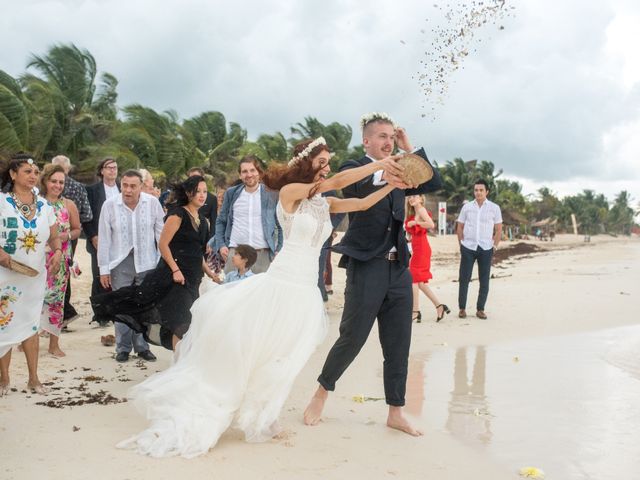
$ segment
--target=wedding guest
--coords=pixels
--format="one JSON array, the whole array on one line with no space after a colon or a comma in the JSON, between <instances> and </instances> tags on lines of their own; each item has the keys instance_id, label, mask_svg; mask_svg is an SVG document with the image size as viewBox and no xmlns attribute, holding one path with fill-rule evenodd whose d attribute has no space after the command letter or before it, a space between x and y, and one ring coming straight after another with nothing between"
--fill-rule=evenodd
<instances>
[{"instance_id":1,"label":"wedding guest","mask_svg":"<svg viewBox=\"0 0 640 480\"><path fill-rule=\"evenodd\" d=\"M11 350L14 345L21 344L27 361L28 375L27 389L42 395L47 391L38 378L39 323L46 287L47 266L51 273L55 273L61 262L62 252L54 211L44 199L36 195L33 190L38 181L37 169L31 156L25 152L12 155L8 165L1 175L4 193L0 193L0 382L0 397L10 392L9 370L11 359ZM19 262L32 269L36 276L28 276L13 269L18 266L12 262ZM53 253L49 258L44 258L47 244Z\"/></svg>"},{"instance_id":2,"label":"wedding guest","mask_svg":"<svg viewBox=\"0 0 640 480\"><path fill-rule=\"evenodd\" d=\"M160 236L163 229L163 211L158 200L154 197L142 192L142 175L136 170L127 170L123 175L121 181L122 193L105 201L100 215L97 253L101 285L106 290L115 290L135 284L140 284L147 273L155 268L159 257L156 245L160 240ZM120 322L115 324L116 348L116 362L127 362L132 348L139 358L149 361L156 360L142 334L134 332L130 327Z\"/></svg>"},{"instance_id":3,"label":"wedding guest","mask_svg":"<svg viewBox=\"0 0 640 480\"><path fill-rule=\"evenodd\" d=\"M433 277L430 271L432 250L428 240L427 231L435 227L431 215L424 206L424 197L420 195L408 195L407 199L405 228L410 237L412 249L412 254L409 267L412 278L413 304L413 310L412 319L420 323L422 317L420 309L420 290L424 293L434 305L437 315L436 321L438 322L450 311L447 305L441 304L434 292L428 287L428 281Z\"/></svg>"},{"instance_id":4,"label":"wedding guest","mask_svg":"<svg viewBox=\"0 0 640 480\"><path fill-rule=\"evenodd\" d=\"M231 262L235 269L226 274L224 278L224 283L230 283L248 278L254 274L251 270L251 268L255 263L257 259L257 251L251 246L242 244L237 246Z\"/></svg>"},{"instance_id":5,"label":"wedding guest","mask_svg":"<svg viewBox=\"0 0 640 480\"><path fill-rule=\"evenodd\" d=\"M138 170L142 176L143 180L142 192L146 193L155 197L159 199L161 191L154 185L154 178L148 170L142 168Z\"/></svg>"},{"instance_id":6,"label":"wedding guest","mask_svg":"<svg viewBox=\"0 0 640 480\"><path fill-rule=\"evenodd\" d=\"M105 291L100 282L100 270L98 266L97 255L99 227L99 221L102 207L105 201L120 194L120 188L117 182L118 172L118 165L115 159L111 157L107 157L100 162L97 167L97 175L100 180L86 189L93 216L91 220L82 222L82 226L86 237L86 248L91 257L91 269L93 277L91 292L92 295ZM109 324L108 319L98 323L103 327ZM93 320L95 320L95 314Z\"/></svg>"},{"instance_id":7,"label":"wedding guest","mask_svg":"<svg viewBox=\"0 0 640 480\"><path fill-rule=\"evenodd\" d=\"M191 320L190 308L199 295L199 288L204 272L214 280L214 275L204 260L205 247L209 234L208 225L200 210L206 199L207 187L203 177L193 176L172 188L174 203L169 204L169 211L158 243L161 257L155 269L147 274L140 285L122 288L114 292L92 296L92 304L98 316L106 316L132 328L137 332L143 333L147 341L172 350L189 328Z\"/></svg>"},{"instance_id":8,"label":"wedding guest","mask_svg":"<svg viewBox=\"0 0 640 480\"><path fill-rule=\"evenodd\" d=\"M218 203L216 195L212 194L211 192L207 191L206 199L204 205L198 211L207 219L209 226L211 236L215 235L215 228L218 211ZM197 176L204 178L205 173L203 169L199 167L192 167L187 172L188 177Z\"/></svg>"},{"instance_id":9,"label":"wedding guest","mask_svg":"<svg viewBox=\"0 0 640 480\"><path fill-rule=\"evenodd\" d=\"M223 201L221 210L216 222L215 234L209 243L214 252L219 252L224 261L235 253L235 247L240 244L251 245L258 253L258 259L251 269L255 273L261 273L267 270L277 251L281 248L283 239L282 230L276 218L277 193L266 189L261 182L262 170L256 157L249 155L240 160L238 169L241 183L226 190ZM233 267L231 262L227 262L225 266L225 273L229 272Z\"/></svg>"},{"instance_id":10,"label":"wedding guest","mask_svg":"<svg viewBox=\"0 0 640 480\"><path fill-rule=\"evenodd\" d=\"M72 257L71 242L79 237L81 229L79 214L74 202L63 196L66 176L62 166L48 163L44 168L40 181L40 191L56 215L58 236L61 242L62 256L55 272L47 268L47 285L42 310L40 328L49 333L49 345L48 352L57 357L65 356L59 345L59 339L63 325L65 293L68 287ZM55 252L47 251L47 258L52 257Z\"/></svg>"},{"instance_id":11,"label":"wedding guest","mask_svg":"<svg viewBox=\"0 0 640 480\"><path fill-rule=\"evenodd\" d=\"M62 196L75 204L79 214L80 223L91 222L93 216L86 189L84 185L74 179L69 175L72 167L70 159L63 155L57 155L50 160L52 164L61 166L64 170L65 176L65 184ZM77 311L74 306L70 303L71 295L71 281L69 280L65 294L63 323L65 325L76 319L78 315ZM71 241L71 261L73 261L78 240L77 237Z\"/></svg>"},{"instance_id":12,"label":"wedding guest","mask_svg":"<svg viewBox=\"0 0 640 480\"><path fill-rule=\"evenodd\" d=\"M465 203L462 208L457 220L457 233L461 255L459 273L459 293L458 298L460 318L466 318L466 307L468 288L472 273L474 263L478 262L479 292L477 301L476 318L486 319L485 306L488 296L491 264L494 253L501 239L502 229L502 218L500 206L487 199L489 191L487 182L481 179L474 182L474 201Z\"/></svg>"}]
</instances>

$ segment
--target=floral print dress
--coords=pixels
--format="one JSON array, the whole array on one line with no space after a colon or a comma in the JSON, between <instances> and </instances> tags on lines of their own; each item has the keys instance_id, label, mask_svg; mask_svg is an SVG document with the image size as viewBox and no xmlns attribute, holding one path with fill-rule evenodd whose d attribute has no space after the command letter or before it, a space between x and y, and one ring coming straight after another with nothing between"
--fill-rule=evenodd
<instances>
[{"instance_id":1,"label":"floral print dress","mask_svg":"<svg viewBox=\"0 0 640 480\"><path fill-rule=\"evenodd\" d=\"M64 299L69 279L70 271L69 267L71 262L71 241L62 242L62 247L61 265L56 274L52 274L47 270L46 286L46 290L42 309L40 327L51 334L59 336L61 332L64 310ZM64 203L64 199L49 204L55 213L58 230L58 235L70 232L70 224L69 213ZM47 250L46 255L47 260L55 253Z\"/></svg>"}]
</instances>

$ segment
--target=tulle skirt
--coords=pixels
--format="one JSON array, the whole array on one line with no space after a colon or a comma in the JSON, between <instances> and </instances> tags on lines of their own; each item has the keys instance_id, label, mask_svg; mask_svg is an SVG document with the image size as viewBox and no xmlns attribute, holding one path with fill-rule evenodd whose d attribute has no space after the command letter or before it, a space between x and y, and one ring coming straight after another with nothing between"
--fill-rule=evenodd
<instances>
[{"instance_id":1,"label":"tulle skirt","mask_svg":"<svg viewBox=\"0 0 640 480\"><path fill-rule=\"evenodd\" d=\"M297 375L326 333L326 321L322 299L315 283L284 277L273 264L271 271L209 290L193 304L191 327L177 346L173 365L167 370L154 375L132 389L129 394L130 401L151 423L146 430L120 443L117 447L134 449L139 453L156 457L180 455L189 458L205 453L216 444L223 432L232 426L242 429L248 442L268 441L277 432L276 421Z\"/></svg>"}]
</instances>

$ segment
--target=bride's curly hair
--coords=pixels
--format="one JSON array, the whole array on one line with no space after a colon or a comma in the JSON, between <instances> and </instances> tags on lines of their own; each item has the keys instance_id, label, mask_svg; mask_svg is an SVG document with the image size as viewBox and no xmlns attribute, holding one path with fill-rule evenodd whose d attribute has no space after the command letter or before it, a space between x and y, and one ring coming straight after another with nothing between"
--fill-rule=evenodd
<instances>
[{"instance_id":1,"label":"bride's curly hair","mask_svg":"<svg viewBox=\"0 0 640 480\"><path fill-rule=\"evenodd\" d=\"M272 163L263 176L262 181L267 188L277 191L289 183L313 183L316 175L319 169L313 169L312 159L323 151L330 153L329 147L325 144L319 144L311 150L308 155L295 161L284 164ZM296 158L315 140L311 139L301 141L294 146L292 158ZM311 197L315 193L316 187L311 192Z\"/></svg>"}]
</instances>

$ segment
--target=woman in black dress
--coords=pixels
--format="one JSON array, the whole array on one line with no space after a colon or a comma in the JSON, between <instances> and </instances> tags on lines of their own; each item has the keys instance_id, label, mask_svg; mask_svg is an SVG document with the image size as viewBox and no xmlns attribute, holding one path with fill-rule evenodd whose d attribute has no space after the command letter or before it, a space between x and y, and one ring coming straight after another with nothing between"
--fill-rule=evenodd
<instances>
[{"instance_id":1,"label":"woman in black dress","mask_svg":"<svg viewBox=\"0 0 640 480\"><path fill-rule=\"evenodd\" d=\"M209 226L206 219L198 211L206 200L207 188L203 176L193 176L173 188L173 202L168 205L168 211L158 247L162 256L155 269L147 274L140 285L122 288L116 291L92 296L92 304L98 317L113 318L128 325L136 331L142 333L148 342L173 350L176 344L189 328L191 320L190 307L199 295L199 287L204 273L213 278L214 274L204 260L206 243L209 238Z\"/></svg>"}]
</instances>

